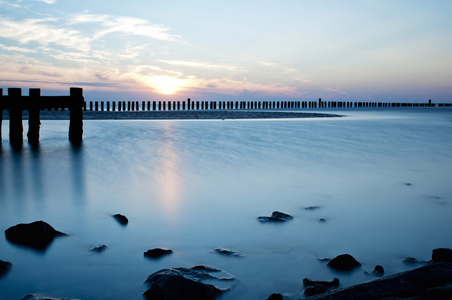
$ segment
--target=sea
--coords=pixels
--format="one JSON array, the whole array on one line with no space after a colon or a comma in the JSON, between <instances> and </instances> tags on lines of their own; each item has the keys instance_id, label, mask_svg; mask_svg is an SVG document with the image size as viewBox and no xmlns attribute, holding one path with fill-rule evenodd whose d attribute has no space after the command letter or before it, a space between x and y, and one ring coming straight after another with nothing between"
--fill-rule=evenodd
<instances>
[{"instance_id":1,"label":"sea","mask_svg":"<svg viewBox=\"0 0 452 300\"><path fill-rule=\"evenodd\" d=\"M144 299L142 294L147 290L146 277L162 269L205 265L221 269L238 279L220 299L265 299L273 293L281 293L288 299L304 299L302 279L327 280L339 277L341 287L375 279L372 271L376 265L384 266L385 276L418 267L430 260L433 248L452 248L452 110L444 108L377 108L373 109L334 109L327 111L342 116L328 118L213 120L85 120L83 142L78 148L68 141L68 120L42 120L40 146L35 148L26 143L27 120L24 120L24 145L19 152L9 145L9 121L3 119L2 142L0 149L0 228L3 232L13 225L42 220L69 236L57 237L45 251L38 251L11 243L3 235L0 239L0 259L13 263L12 269L0 279L0 299L20 299L31 292L57 298L88 299ZM324 260L350 253L362 266L350 272L338 272L329 268ZM271 215L274 210L292 215L294 219L281 223L262 223L256 218ZM149 259L142 254L152 248L168 248L174 252L159 259ZM125 215L130 221L125 227L111 216L118 213ZM233 250L241 255L222 255L211 250L219 248ZM99 244L108 246L103 252L90 251ZM415 258L418 263L406 263L405 258Z\"/></svg>"}]
</instances>

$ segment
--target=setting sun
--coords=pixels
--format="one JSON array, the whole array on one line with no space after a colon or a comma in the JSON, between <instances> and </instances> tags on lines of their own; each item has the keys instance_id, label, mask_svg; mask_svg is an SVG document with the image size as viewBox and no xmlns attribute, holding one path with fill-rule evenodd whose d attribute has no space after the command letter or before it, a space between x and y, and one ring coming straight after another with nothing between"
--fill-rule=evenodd
<instances>
[{"instance_id":1,"label":"setting sun","mask_svg":"<svg viewBox=\"0 0 452 300\"><path fill-rule=\"evenodd\" d=\"M181 88L182 88L184 84L183 80L164 75L165 76L156 76L152 77L147 80L147 84L151 86L156 89L159 93L169 95L173 94Z\"/></svg>"}]
</instances>

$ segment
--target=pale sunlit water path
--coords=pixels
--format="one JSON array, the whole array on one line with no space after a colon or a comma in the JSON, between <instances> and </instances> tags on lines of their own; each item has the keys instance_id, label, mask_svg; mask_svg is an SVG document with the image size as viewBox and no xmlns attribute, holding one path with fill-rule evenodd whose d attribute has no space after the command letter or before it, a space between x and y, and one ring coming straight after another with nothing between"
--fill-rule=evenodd
<instances>
[{"instance_id":1,"label":"pale sunlit water path","mask_svg":"<svg viewBox=\"0 0 452 300\"><path fill-rule=\"evenodd\" d=\"M295 298L302 297L302 277L326 281L339 276L342 286L373 279L363 271L371 272L376 264L383 265L388 275L414 267L400 262L408 256L428 260L434 247L451 247L452 188L451 183L452 111L436 109L389 110L371 111L333 111L348 115L344 118L295 119L287 120L164 121L94 120L84 122L84 140L81 149L73 148L67 140L68 121L42 120L40 149L34 151L26 144L20 153L12 152L8 139L8 121L3 121L3 142L0 155L0 228L2 232L14 224L43 220L71 236L56 239L44 254L10 244L4 237L0 241L0 259L12 262L15 266L0 282L0 299L19 299L28 293L39 292L50 296L86 299L141 299L146 287L143 283L147 276L159 269L204 264L220 268L239 278L241 282L223 299L264 299L276 291ZM364 265L352 274L336 274L316 258L331 257L348 252ZM271 214L276 209L296 217L286 224L261 224L255 218ZM174 249L174 254L155 261L143 258L143 252L156 246ZM218 247L228 248L246 255L241 258L219 256L208 251ZM129 218L130 224L123 228L109 215L120 212ZM91 253L88 248L105 243L109 248L102 253ZM321 206L316 210L304 210L309 206Z\"/></svg>"}]
</instances>

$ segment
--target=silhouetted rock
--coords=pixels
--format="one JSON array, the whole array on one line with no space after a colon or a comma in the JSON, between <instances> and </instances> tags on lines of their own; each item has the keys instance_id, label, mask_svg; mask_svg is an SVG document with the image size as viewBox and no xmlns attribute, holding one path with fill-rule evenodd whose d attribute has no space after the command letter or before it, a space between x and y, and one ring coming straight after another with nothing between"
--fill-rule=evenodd
<instances>
[{"instance_id":1,"label":"silhouetted rock","mask_svg":"<svg viewBox=\"0 0 452 300\"><path fill-rule=\"evenodd\" d=\"M325 292L333 288L337 288L339 285L339 280L338 278L334 278L330 281L315 281L308 278L304 278L303 280L303 284L305 288L304 290L304 294L309 297L310 296L317 295Z\"/></svg>"},{"instance_id":2,"label":"silhouetted rock","mask_svg":"<svg viewBox=\"0 0 452 300\"><path fill-rule=\"evenodd\" d=\"M78 299L60 298L54 298L41 295L31 294L29 294L19 300L76 300Z\"/></svg>"},{"instance_id":3,"label":"silhouetted rock","mask_svg":"<svg viewBox=\"0 0 452 300\"><path fill-rule=\"evenodd\" d=\"M326 219L322 218L321 217L318 221L322 223L326 222Z\"/></svg>"},{"instance_id":4,"label":"silhouetted rock","mask_svg":"<svg viewBox=\"0 0 452 300\"><path fill-rule=\"evenodd\" d=\"M443 299L452 299L452 288L451 284L452 280L452 263L436 263L408 271L375 279L367 282L348 287L330 291L320 295L309 298L311 300L361 299L379 300L384 299L408 299L412 300Z\"/></svg>"},{"instance_id":5,"label":"silhouetted rock","mask_svg":"<svg viewBox=\"0 0 452 300\"><path fill-rule=\"evenodd\" d=\"M90 249L90 251L97 252L101 252L107 249L108 247L105 245L99 245L97 246L96 246Z\"/></svg>"},{"instance_id":6,"label":"silhouetted rock","mask_svg":"<svg viewBox=\"0 0 452 300\"><path fill-rule=\"evenodd\" d=\"M264 222L282 222L287 221L293 219L293 216L277 211L274 211L271 216L261 216L257 218L259 221Z\"/></svg>"},{"instance_id":7,"label":"silhouetted rock","mask_svg":"<svg viewBox=\"0 0 452 300\"><path fill-rule=\"evenodd\" d=\"M327 265L332 268L338 270L345 271L349 271L357 267L361 266L361 265L355 258L348 254L343 254L336 257L330 261Z\"/></svg>"},{"instance_id":8,"label":"silhouetted rock","mask_svg":"<svg viewBox=\"0 0 452 300\"><path fill-rule=\"evenodd\" d=\"M224 292L232 287L230 283L236 280L233 276L215 268L202 266L198 266L191 268L178 268L164 269L154 273L147 278L146 282L151 287L143 294L146 299L171 300L214 300ZM225 273L227 277L218 277L209 273Z\"/></svg>"},{"instance_id":9,"label":"silhouetted rock","mask_svg":"<svg viewBox=\"0 0 452 300\"><path fill-rule=\"evenodd\" d=\"M1 277L7 273L11 268L12 267L12 263L6 261L0 260L0 277Z\"/></svg>"},{"instance_id":10,"label":"silhouetted rock","mask_svg":"<svg viewBox=\"0 0 452 300\"><path fill-rule=\"evenodd\" d=\"M372 273L373 274L377 276L383 276L384 274L384 268L380 265L376 265Z\"/></svg>"},{"instance_id":11,"label":"silhouetted rock","mask_svg":"<svg viewBox=\"0 0 452 300\"><path fill-rule=\"evenodd\" d=\"M221 248L217 248L209 251L212 252L227 256L235 256L239 257L243 255L239 253L238 252L227 249Z\"/></svg>"},{"instance_id":12,"label":"silhouetted rock","mask_svg":"<svg viewBox=\"0 0 452 300\"><path fill-rule=\"evenodd\" d=\"M52 226L42 221L38 221L28 224L19 224L15 226L9 228L5 231L5 235L8 241L20 245L30 247L37 250L44 250L51 244L55 237L66 235L66 234L55 230Z\"/></svg>"},{"instance_id":13,"label":"silhouetted rock","mask_svg":"<svg viewBox=\"0 0 452 300\"><path fill-rule=\"evenodd\" d=\"M117 223L118 222L122 225L127 225L128 223L129 222L127 217L123 215L120 214L116 214L112 216L116 219Z\"/></svg>"},{"instance_id":14,"label":"silhouetted rock","mask_svg":"<svg viewBox=\"0 0 452 300\"><path fill-rule=\"evenodd\" d=\"M157 248L153 249L151 249L144 252L144 256L148 257L149 258L159 258L166 255L173 253L173 251L169 249Z\"/></svg>"},{"instance_id":15,"label":"silhouetted rock","mask_svg":"<svg viewBox=\"0 0 452 300\"><path fill-rule=\"evenodd\" d=\"M442 262L446 262L451 263L452 261L452 249L446 248L437 248L439 249L434 249L432 252L432 262L435 263Z\"/></svg>"},{"instance_id":16,"label":"silhouetted rock","mask_svg":"<svg viewBox=\"0 0 452 300\"><path fill-rule=\"evenodd\" d=\"M283 300L283 295L279 293L273 293L273 294L269 296L266 300Z\"/></svg>"}]
</instances>

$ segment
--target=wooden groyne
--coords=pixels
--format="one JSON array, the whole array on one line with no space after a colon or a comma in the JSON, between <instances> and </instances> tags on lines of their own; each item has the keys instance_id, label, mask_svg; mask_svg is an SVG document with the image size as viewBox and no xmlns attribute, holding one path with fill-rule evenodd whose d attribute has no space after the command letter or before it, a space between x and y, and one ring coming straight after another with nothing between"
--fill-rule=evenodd
<instances>
[{"instance_id":1,"label":"wooden groyne","mask_svg":"<svg viewBox=\"0 0 452 300\"><path fill-rule=\"evenodd\" d=\"M317 101L193 101L189 98L185 101L91 101L84 106L84 110L93 111L144 111L197 110L244 110L267 109L294 109L317 108L373 108L406 107L452 107L452 104L435 104L430 100L424 103L406 103L384 102L328 101L323 101L320 99Z\"/></svg>"},{"instance_id":2,"label":"wooden groyne","mask_svg":"<svg viewBox=\"0 0 452 300\"><path fill-rule=\"evenodd\" d=\"M10 143L14 146L21 146L23 142L23 135L22 114L24 110L28 110L29 114L29 130L27 135L29 144L38 144L40 134L40 111L46 109L64 110L66 109L70 110L69 140L74 143L79 143L82 141L83 129L83 109L85 105L82 88L70 88L70 96L41 96L40 89L29 88L29 96L23 96L20 88L8 88L8 95L3 95L3 89L0 89L0 143L1 141L1 127L3 110L9 111L10 129Z\"/></svg>"}]
</instances>

